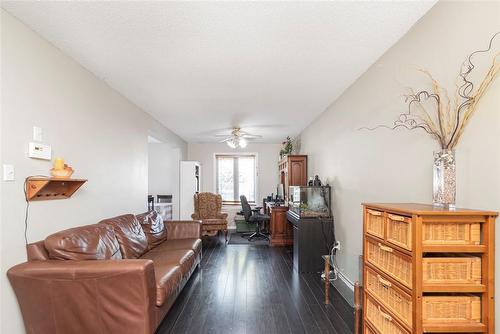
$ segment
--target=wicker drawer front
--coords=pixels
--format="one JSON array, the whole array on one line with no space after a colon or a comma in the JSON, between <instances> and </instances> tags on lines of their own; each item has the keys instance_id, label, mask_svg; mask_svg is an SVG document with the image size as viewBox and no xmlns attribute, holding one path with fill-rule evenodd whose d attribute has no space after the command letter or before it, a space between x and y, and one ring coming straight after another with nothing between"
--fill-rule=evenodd
<instances>
[{"instance_id":1,"label":"wicker drawer front","mask_svg":"<svg viewBox=\"0 0 500 334\"><path fill-rule=\"evenodd\" d=\"M473 322L481 323L481 298L477 296L423 296L423 320L428 323L431 322L451 322L455 323L464 322L470 323Z\"/></svg>"},{"instance_id":2,"label":"wicker drawer front","mask_svg":"<svg viewBox=\"0 0 500 334\"><path fill-rule=\"evenodd\" d=\"M402 291L381 275L366 266L365 278L366 276L366 290L373 296L386 308L396 315L403 323L411 327L412 323L412 301L411 296Z\"/></svg>"},{"instance_id":3,"label":"wicker drawer front","mask_svg":"<svg viewBox=\"0 0 500 334\"><path fill-rule=\"evenodd\" d=\"M384 217L382 212L368 209L366 211L366 232L370 234L383 239L384 237Z\"/></svg>"},{"instance_id":4,"label":"wicker drawer front","mask_svg":"<svg viewBox=\"0 0 500 334\"><path fill-rule=\"evenodd\" d=\"M477 257L445 257L443 258L423 258L422 264L423 274L423 284L481 284L481 258Z\"/></svg>"},{"instance_id":5,"label":"wicker drawer front","mask_svg":"<svg viewBox=\"0 0 500 334\"><path fill-rule=\"evenodd\" d=\"M367 261L369 262L399 282L410 288L412 287L412 258L397 251L392 248L380 243L367 239L366 248L367 246Z\"/></svg>"},{"instance_id":6,"label":"wicker drawer front","mask_svg":"<svg viewBox=\"0 0 500 334\"><path fill-rule=\"evenodd\" d=\"M481 227L479 223L447 223L443 224L431 223L425 223L423 226L423 245L479 245L481 242Z\"/></svg>"},{"instance_id":7,"label":"wicker drawer front","mask_svg":"<svg viewBox=\"0 0 500 334\"><path fill-rule=\"evenodd\" d=\"M391 243L411 251L412 249L412 219L407 217L391 214L387 214L386 223L386 229L387 233L386 236L386 240Z\"/></svg>"},{"instance_id":8,"label":"wicker drawer front","mask_svg":"<svg viewBox=\"0 0 500 334\"><path fill-rule=\"evenodd\" d=\"M375 329L381 333L386 334L409 334L402 326L398 324L396 320L371 298L368 296L366 296L366 318L369 322Z\"/></svg>"}]
</instances>

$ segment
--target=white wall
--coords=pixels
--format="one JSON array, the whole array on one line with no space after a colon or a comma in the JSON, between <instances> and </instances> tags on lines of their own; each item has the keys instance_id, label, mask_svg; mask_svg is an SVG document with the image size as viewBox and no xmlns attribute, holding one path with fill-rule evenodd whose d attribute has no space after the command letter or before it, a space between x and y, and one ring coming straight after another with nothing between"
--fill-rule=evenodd
<instances>
[{"instance_id":1,"label":"white wall","mask_svg":"<svg viewBox=\"0 0 500 334\"><path fill-rule=\"evenodd\" d=\"M154 196L156 202L156 195L172 195L173 197L172 201L173 219L178 219L179 213L179 162L181 158L181 150L168 144L160 143L150 143L148 146L149 161L148 166L148 193Z\"/></svg>"},{"instance_id":2,"label":"white wall","mask_svg":"<svg viewBox=\"0 0 500 334\"><path fill-rule=\"evenodd\" d=\"M279 152L281 148L281 144L271 144L249 143L245 149L232 149L223 143L188 143L188 156L189 160L195 160L201 162L202 178L202 191L216 192L215 177L215 162L214 158L217 153L257 153L257 174L258 174L256 199L257 205L262 206L261 202L264 196L270 195L272 193L276 193L276 187L279 181L278 174L278 170ZM241 210L241 207L229 206L225 206L224 211L229 213L228 222L232 228L234 222L234 217L235 213Z\"/></svg>"},{"instance_id":3,"label":"white wall","mask_svg":"<svg viewBox=\"0 0 500 334\"><path fill-rule=\"evenodd\" d=\"M340 267L351 280L357 280L359 271L357 258L362 252L362 223L361 202L432 202L432 152L439 149L438 145L423 132L392 131L381 129L374 131L359 131L359 127L390 123L407 108L402 95L407 87L418 89L430 89L428 80L416 71L417 67L425 68L454 92L453 82L466 55L475 50L485 48L491 36L500 29L500 2L440 2L425 16L393 47L384 55L314 122L304 130L301 136L301 153L309 155L309 172L329 179L334 191L334 212L336 219L336 235L343 245L338 261ZM500 210L500 79L498 78L484 98L457 148L457 177L458 187L457 204L461 207ZM496 259L500 259L500 247L498 247ZM500 47L500 37L495 44ZM492 58L486 59L488 67ZM498 265L496 278L500 277Z\"/></svg>"},{"instance_id":4,"label":"white wall","mask_svg":"<svg viewBox=\"0 0 500 334\"><path fill-rule=\"evenodd\" d=\"M0 150L2 164L14 164L16 171L16 180L12 182L2 182L1 213L1 323L0 332L12 334L24 332L21 316L14 294L6 277L6 270L12 266L26 260L23 223L25 206L23 187L24 178L29 175L42 174L47 175L51 162L29 159L26 154L27 146L31 140L33 125L43 127L44 143L52 145L53 156L62 156L75 170L75 177L87 178L88 182L70 199L49 201L33 202L30 206L28 242L44 239L48 235L59 230L79 225L95 223L104 218L125 213L138 213L147 210L146 199L148 191L148 151L147 136L151 134L165 142L175 143L185 157L187 145L170 131L54 47L2 10L1 15L1 115Z\"/></svg>"}]
</instances>

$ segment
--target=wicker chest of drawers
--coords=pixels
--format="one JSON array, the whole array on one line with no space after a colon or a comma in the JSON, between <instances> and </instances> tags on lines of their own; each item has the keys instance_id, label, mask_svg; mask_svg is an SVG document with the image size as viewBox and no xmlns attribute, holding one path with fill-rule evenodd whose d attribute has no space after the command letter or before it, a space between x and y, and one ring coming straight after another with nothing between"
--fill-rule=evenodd
<instances>
[{"instance_id":1,"label":"wicker chest of drawers","mask_svg":"<svg viewBox=\"0 0 500 334\"><path fill-rule=\"evenodd\" d=\"M450 210L433 207L432 205L398 203L400 204L363 204L364 224L363 249L363 284L365 293L363 299L363 333L372 334L448 333L494 333L494 225L498 212L461 209Z\"/></svg>"}]
</instances>

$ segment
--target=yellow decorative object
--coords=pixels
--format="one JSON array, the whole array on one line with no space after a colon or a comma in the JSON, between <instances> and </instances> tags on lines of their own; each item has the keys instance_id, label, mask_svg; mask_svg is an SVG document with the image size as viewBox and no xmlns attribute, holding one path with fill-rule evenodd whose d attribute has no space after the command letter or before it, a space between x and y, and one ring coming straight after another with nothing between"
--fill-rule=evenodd
<instances>
[{"instance_id":1,"label":"yellow decorative object","mask_svg":"<svg viewBox=\"0 0 500 334\"><path fill-rule=\"evenodd\" d=\"M54 162L54 166L53 169L56 170L62 170L64 169L66 165L64 163L64 159L60 158L56 158Z\"/></svg>"},{"instance_id":2,"label":"yellow decorative object","mask_svg":"<svg viewBox=\"0 0 500 334\"><path fill-rule=\"evenodd\" d=\"M50 170L50 172L53 178L58 178L65 179L70 178L74 171L71 167L66 164L64 164L62 169L58 169L55 167Z\"/></svg>"}]
</instances>

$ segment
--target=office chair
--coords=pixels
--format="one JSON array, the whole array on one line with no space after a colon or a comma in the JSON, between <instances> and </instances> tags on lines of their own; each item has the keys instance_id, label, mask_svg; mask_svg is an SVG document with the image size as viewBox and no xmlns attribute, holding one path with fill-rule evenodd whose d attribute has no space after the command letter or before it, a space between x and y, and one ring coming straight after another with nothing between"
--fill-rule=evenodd
<instances>
[{"instance_id":1,"label":"office chair","mask_svg":"<svg viewBox=\"0 0 500 334\"><path fill-rule=\"evenodd\" d=\"M244 218L247 223L256 223L256 231L248 237L248 240L251 241L254 239L265 239L269 241L269 237L262 233L261 232L261 225L271 218L267 215L263 214L259 214L260 208L252 209L247 200L246 196L242 195L241 194L240 199L242 206Z\"/></svg>"}]
</instances>

